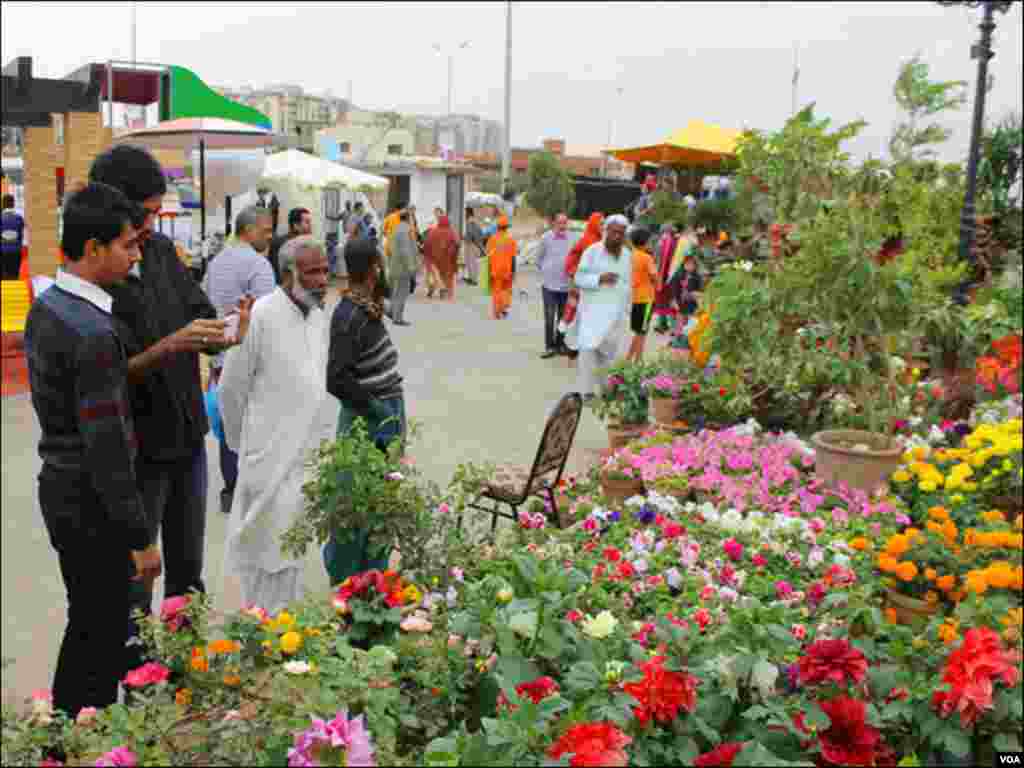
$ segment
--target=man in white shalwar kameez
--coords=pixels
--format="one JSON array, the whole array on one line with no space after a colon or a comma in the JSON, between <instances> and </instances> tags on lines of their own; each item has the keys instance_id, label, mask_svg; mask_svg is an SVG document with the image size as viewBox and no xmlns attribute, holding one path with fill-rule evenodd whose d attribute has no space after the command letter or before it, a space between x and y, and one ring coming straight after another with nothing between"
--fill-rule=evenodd
<instances>
[{"instance_id":1,"label":"man in white shalwar kameez","mask_svg":"<svg viewBox=\"0 0 1024 768\"><path fill-rule=\"evenodd\" d=\"M321 246L310 235L291 239L280 251L281 286L255 303L245 343L231 350L226 358L220 386L221 407L226 441L239 454L239 475L230 518L224 572L239 576L244 604L276 614L301 596L302 561L287 559L281 552L281 536L304 511L303 485L306 480L307 461L323 440L333 438L339 410L338 401L325 390L330 324L323 307L328 275L328 261Z\"/></svg>"},{"instance_id":2,"label":"man in white shalwar kameez","mask_svg":"<svg viewBox=\"0 0 1024 768\"><path fill-rule=\"evenodd\" d=\"M566 345L579 352L578 365L579 390L586 400L592 399L598 387L597 371L610 366L620 356L628 327L628 320L632 305L632 253L625 245L625 237L628 221L623 215L614 215L605 222L605 240L589 247L583 255L573 281L581 293L575 321L566 334Z\"/></svg>"}]
</instances>

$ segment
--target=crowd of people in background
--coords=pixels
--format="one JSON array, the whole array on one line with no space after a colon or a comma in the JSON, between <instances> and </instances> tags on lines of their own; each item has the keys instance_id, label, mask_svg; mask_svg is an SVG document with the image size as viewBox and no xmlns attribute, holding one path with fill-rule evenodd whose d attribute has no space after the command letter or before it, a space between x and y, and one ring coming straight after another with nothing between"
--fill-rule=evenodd
<instances>
[{"instance_id":1,"label":"crowd of people in background","mask_svg":"<svg viewBox=\"0 0 1024 768\"><path fill-rule=\"evenodd\" d=\"M342 255L347 281L330 317L326 300L332 270L326 246L312 235L311 211L298 207L287 213L288 233L275 237L274 212L264 201L238 213L234 237L209 263L201 283L195 281L168 238L153 230L167 186L161 165L146 150L121 144L96 158L87 183L71 193L65 206L62 248L66 261L54 284L33 302L24 334L33 403L41 428L40 506L68 593L68 618L53 687L55 705L73 717L84 707L111 705L125 672L143 662L132 610L151 611L154 579L163 573L168 600L203 591L208 476L205 438L212 425L220 450L221 510L231 516L225 551L226 570L238 578L244 602L275 613L301 595L301 564L280 554L280 535L301 514L307 457L324 437L346 435L360 419L381 451L406 432L404 384L388 325L407 327L406 306L422 271L428 298L455 302L461 261L466 282L489 294L492 319L509 319L521 248L504 213L490 227L467 208L464 238L452 226L446 210L435 208L430 228L421 233L412 204L395 205L376 231L375 218L357 201L336 217L346 235ZM589 401L600 390L600 371L622 356L641 360L653 319L664 333L675 322L673 346L685 353L685 325L697 310L702 287L699 239L691 228L666 225L657 235L623 216L594 213L574 241L565 214L554 216L535 253L542 284L544 359L564 355L577 365L578 389ZM333 535L322 556L333 583L361 570L384 567L389 553L371 548L368 531L343 531ZM199 355L208 357L209 375L205 394ZM9 217L4 211L6 269Z\"/></svg>"}]
</instances>

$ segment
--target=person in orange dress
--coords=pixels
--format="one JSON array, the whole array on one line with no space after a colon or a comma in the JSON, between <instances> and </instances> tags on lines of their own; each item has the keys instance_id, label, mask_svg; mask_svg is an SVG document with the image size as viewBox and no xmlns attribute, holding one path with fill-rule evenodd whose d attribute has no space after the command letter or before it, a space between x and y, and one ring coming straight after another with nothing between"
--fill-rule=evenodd
<instances>
[{"instance_id":1,"label":"person in orange dress","mask_svg":"<svg viewBox=\"0 0 1024 768\"><path fill-rule=\"evenodd\" d=\"M651 235L645 228L635 228L629 237L633 245L632 257L633 261L632 274L632 297L631 328L633 335L626 359L638 362L642 359L647 335L649 328L658 279L658 270L651 253L646 249Z\"/></svg>"},{"instance_id":2,"label":"person in orange dress","mask_svg":"<svg viewBox=\"0 0 1024 768\"><path fill-rule=\"evenodd\" d=\"M442 215L428 236L424 246L424 262L435 265L439 273L442 286L442 297L450 301L455 301L455 280L458 269L458 255L460 244L460 238L451 227L447 215Z\"/></svg>"},{"instance_id":3,"label":"person in orange dress","mask_svg":"<svg viewBox=\"0 0 1024 768\"><path fill-rule=\"evenodd\" d=\"M513 266L518 250L518 245L508 232L509 224L507 216L500 216L498 223L498 232L488 241L487 250L493 313L494 320L507 318L512 296L513 282Z\"/></svg>"}]
</instances>

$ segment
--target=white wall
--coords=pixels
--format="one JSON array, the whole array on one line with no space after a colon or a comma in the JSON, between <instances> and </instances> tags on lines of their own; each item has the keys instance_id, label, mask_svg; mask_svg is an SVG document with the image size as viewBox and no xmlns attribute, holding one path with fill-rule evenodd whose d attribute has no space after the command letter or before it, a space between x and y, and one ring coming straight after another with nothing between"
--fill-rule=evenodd
<instances>
[{"instance_id":1,"label":"white wall","mask_svg":"<svg viewBox=\"0 0 1024 768\"><path fill-rule=\"evenodd\" d=\"M410 202L417 207L417 218L420 228L425 229L433 225L434 221L433 209L437 207L446 208L447 199L446 186L446 172L423 169L417 169L413 173L410 183Z\"/></svg>"}]
</instances>

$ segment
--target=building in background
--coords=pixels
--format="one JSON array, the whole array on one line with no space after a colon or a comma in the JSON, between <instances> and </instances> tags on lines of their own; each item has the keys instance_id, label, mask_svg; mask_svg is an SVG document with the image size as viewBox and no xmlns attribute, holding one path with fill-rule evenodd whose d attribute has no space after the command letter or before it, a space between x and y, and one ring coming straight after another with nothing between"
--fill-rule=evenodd
<instances>
[{"instance_id":1,"label":"building in background","mask_svg":"<svg viewBox=\"0 0 1024 768\"><path fill-rule=\"evenodd\" d=\"M527 173L531 156L543 152L551 152L558 160L562 168L575 176L596 177L605 176L618 179L631 179L634 173L633 166L602 154L604 146L585 146L581 145L568 147L564 139L546 139L541 148L521 148L513 147L511 153L511 169L514 176ZM465 159L484 171L500 171L501 163L500 153L485 152L480 154L468 153Z\"/></svg>"},{"instance_id":2,"label":"building in background","mask_svg":"<svg viewBox=\"0 0 1024 768\"><path fill-rule=\"evenodd\" d=\"M315 140L316 153L329 160L343 164L369 168L381 165L389 158L408 156L416 154L416 142L415 125L395 114L379 113L353 109L346 113L336 124L317 130Z\"/></svg>"},{"instance_id":3,"label":"building in background","mask_svg":"<svg viewBox=\"0 0 1024 768\"><path fill-rule=\"evenodd\" d=\"M330 92L320 96L306 93L300 85L282 84L256 90L247 86L236 89L223 87L215 89L224 97L259 110L270 118L273 132L289 138L288 146L315 152L317 131L336 125L351 108L347 100L334 97Z\"/></svg>"}]
</instances>

